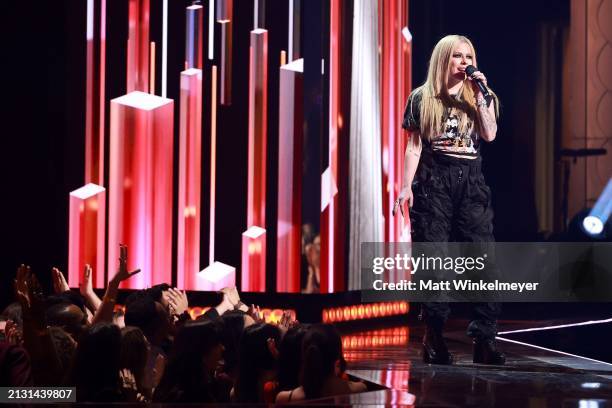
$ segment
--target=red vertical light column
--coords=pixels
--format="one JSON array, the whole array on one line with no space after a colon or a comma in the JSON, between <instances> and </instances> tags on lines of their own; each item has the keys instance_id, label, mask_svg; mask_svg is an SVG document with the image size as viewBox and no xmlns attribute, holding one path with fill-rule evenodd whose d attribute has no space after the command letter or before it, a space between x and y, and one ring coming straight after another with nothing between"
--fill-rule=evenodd
<instances>
[{"instance_id":1,"label":"red vertical light column","mask_svg":"<svg viewBox=\"0 0 612 408\"><path fill-rule=\"evenodd\" d=\"M221 37L222 41L221 48L221 83L220 104L226 106L231 105L232 81L232 20L223 20L219 21L221 28Z\"/></svg>"},{"instance_id":2,"label":"red vertical light column","mask_svg":"<svg viewBox=\"0 0 612 408\"><path fill-rule=\"evenodd\" d=\"M403 109L412 89L412 36L407 26L403 26L401 40L402 45L401 48L400 63L401 69L400 74L400 78L402 78L401 91L397 96L398 98L396 106L401 110L397 113L403 116ZM402 132L401 125L398 120L397 126L400 137L396 138L395 159L394 163L395 167L396 180L394 186L398 195L402 184L404 154L407 142L407 138L401 136ZM410 220L396 217L396 230L395 239L401 242L407 242L411 241L410 230ZM402 13L401 22L406 25L408 21L408 6L402 8ZM392 197L393 202L396 196Z\"/></svg>"},{"instance_id":3,"label":"red vertical light column","mask_svg":"<svg viewBox=\"0 0 612 408\"><path fill-rule=\"evenodd\" d=\"M106 191L103 187L90 183L70 193L69 214L69 248L68 271L68 282L70 287L78 287L85 264L89 264L93 270L92 281L94 288L105 288L105 241L106 205Z\"/></svg>"},{"instance_id":4,"label":"red vertical light column","mask_svg":"<svg viewBox=\"0 0 612 408\"><path fill-rule=\"evenodd\" d=\"M251 292L265 292L265 286L266 242L266 230L256 226L252 226L242 234L242 246L243 250L242 255L242 275L241 290Z\"/></svg>"},{"instance_id":5,"label":"red vertical light column","mask_svg":"<svg viewBox=\"0 0 612 408\"><path fill-rule=\"evenodd\" d=\"M344 276L343 256L344 252L342 246L345 239L341 234L340 227L342 220L341 210L339 203L338 187L340 166L339 159L340 155L338 134L341 123L341 101L340 72L342 60L341 42L342 38L342 5L340 0L330 0L330 9L329 104L329 155L328 160L329 166L322 175L321 206L321 244L320 275L320 293L330 293L345 290L346 284Z\"/></svg>"},{"instance_id":6,"label":"red vertical light column","mask_svg":"<svg viewBox=\"0 0 612 408\"><path fill-rule=\"evenodd\" d=\"M129 251L128 269L142 268L142 272L126 282L125 288L138 289L165 282L171 283L172 226L173 158L173 112L174 104L172 100L136 91L115 99L111 100L110 123L110 155L108 264L111 271L115 268L119 254L119 244L127 244Z\"/></svg>"},{"instance_id":7,"label":"red vertical light column","mask_svg":"<svg viewBox=\"0 0 612 408\"><path fill-rule=\"evenodd\" d=\"M201 189L201 151L202 117L202 70L193 68L181 72L180 87L180 118L179 165L177 258L177 284L179 288L187 290L204 290L203 286L198 288L198 273L200 269L200 227L201 207L200 203Z\"/></svg>"},{"instance_id":8,"label":"red vertical light column","mask_svg":"<svg viewBox=\"0 0 612 408\"><path fill-rule=\"evenodd\" d=\"M401 119L406 100L410 89L410 44L405 38L407 19L407 0L394 2L379 2L382 16L381 39L382 60L381 67L381 122L383 178L382 182L383 192L383 204L385 224L385 240L391 242L406 240L406 230L405 221L401 216L392 217L392 204L395 200L401 188L401 179L403 172L403 160L406 138L401 129Z\"/></svg>"},{"instance_id":9,"label":"red vertical light column","mask_svg":"<svg viewBox=\"0 0 612 408\"><path fill-rule=\"evenodd\" d=\"M299 59L280 67L279 107L278 174L278 209L277 232L277 292L300 292L301 262L301 214L303 135L303 59Z\"/></svg>"},{"instance_id":10,"label":"red vertical light column","mask_svg":"<svg viewBox=\"0 0 612 408\"><path fill-rule=\"evenodd\" d=\"M249 96L249 124L248 147L248 186L247 209L247 230L243 235L242 258L242 291L265 291L265 229L266 171L267 131L267 103L268 31L263 29L256 29L251 31L250 38ZM264 242L263 248L264 252L260 254L254 250L255 245L246 245L244 234L248 233L252 226L259 228L253 239ZM260 262L251 258L260 258L264 260Z\"/></svg>"},{"instance_id":11,"label":"red vertical light column","mask_svg":"<svg viewBox=\"0 0 612 408\"><path fill-rule=\"evenodd\" d=\"M150 0L129 0L129 6L127 64L127 83L126 88L128 93L134 91L149 92L149 38Z\"/></svg>"},{"instance_id":12,"label":"red vertical light column","mask_svg":"<svg viewBox=\"0 0 612 408\"><path fill-rule=\"evenodd\" d=\"M202 69L203 41L203 6L199 5L193 5L186 8L186 36L185 49L186 69L191 68L195 68Z\"/></svg>"},{"instance_id":13,"label":"red vertical light column","mask_svg":"<svg viewBox=\"0 0 612 408\"><path fill-rule=\"evenodd\" d=\"M217 0L216 19L221 28L221 83L220 104L226 106L231 105L232 81L232 54L233 38L232 34L233 18L233 0Z\"/></svg>"},{"instance_id":14,"label":"red vertical light column","mask_svg":"<svg viewBox=\"0 0 612 408\"><path fill-rule=\"evenodd\" d=\"M86 55L86 93L85 110L86 114L85 121L85 182L104 185L104 165L105 101L105 53L106 45L105 41L106 33L105 27L106 23L106 0L87 0Z\"/></svg>"}]
</instances>

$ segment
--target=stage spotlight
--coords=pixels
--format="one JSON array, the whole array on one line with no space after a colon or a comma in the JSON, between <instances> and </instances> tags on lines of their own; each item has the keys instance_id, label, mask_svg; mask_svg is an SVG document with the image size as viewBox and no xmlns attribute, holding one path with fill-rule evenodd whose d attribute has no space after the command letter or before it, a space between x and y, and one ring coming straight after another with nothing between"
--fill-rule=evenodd
<instances>
[{"instance_id":1,"label":"stage spotlight","mask_svg":"<svg viewBox=\"0 0 612 408\"><path fill-rule=\"evenodd\" d=\"M588 215L583 219L582 226L585 232L591 236L598 237L603 233L605 224L607 222L612 211L612 178L611 178L604 189L602 193L596 202L595 205Z\"/></svg>"}]
</instances>

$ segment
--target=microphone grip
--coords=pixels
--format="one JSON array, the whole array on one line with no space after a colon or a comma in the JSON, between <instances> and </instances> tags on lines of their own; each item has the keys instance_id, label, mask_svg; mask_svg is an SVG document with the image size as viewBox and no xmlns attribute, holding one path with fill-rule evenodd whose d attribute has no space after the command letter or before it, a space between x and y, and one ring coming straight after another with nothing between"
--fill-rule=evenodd
<instances>
[{"instance_id":1,"label":"microphone grip","mask_svg":"<svg viewBox=\"0 0 612 408\"><path fill-rule=\"evenodd\" d=\"M492 97L488 89L481 80L477 79L473 79L476 83L483 95L487 103L487 107L491 105L490 104L493 98Z\"/></svg>"}]
</instances>

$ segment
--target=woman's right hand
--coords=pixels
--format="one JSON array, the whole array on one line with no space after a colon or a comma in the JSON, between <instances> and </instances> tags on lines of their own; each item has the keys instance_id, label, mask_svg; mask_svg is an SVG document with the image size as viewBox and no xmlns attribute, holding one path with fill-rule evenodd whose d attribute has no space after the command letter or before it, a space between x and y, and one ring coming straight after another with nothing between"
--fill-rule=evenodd
<instances>
[{"instance_id":1,"label":"woman's right hand","mask_svg":"<svg viewBox=\"0 0 612 408\"><path fill-rule=\"evenodd\" d=\"M405 216L403 208L406 201L411 209L412 205L413 207L414 198L411 186L406 186L401 189L398 196L397 200L394 202L394 206L392 211L392 215L395 216L398 208L404 218Z\"/></svg>"}]
</instances>

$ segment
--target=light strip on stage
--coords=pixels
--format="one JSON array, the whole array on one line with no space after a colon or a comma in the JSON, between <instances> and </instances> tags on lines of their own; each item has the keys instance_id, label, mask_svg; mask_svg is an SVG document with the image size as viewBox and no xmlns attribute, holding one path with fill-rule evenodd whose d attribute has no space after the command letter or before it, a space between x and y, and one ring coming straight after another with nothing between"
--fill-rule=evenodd
<instances>
[{"instance_id":1,"label":"light strip on stage","mask_svg":"<svg viewBox=\"0 0 612 408\"><path fill-rule=\"evenodd\" d=\"M299 293L301 289L300 285L301 273L301 223L303 148L303 83L304 59L299 59L280 67L279 102L278 166L277 254L276 265L277 270L276 287L277 292L288 292Z\"/></svg>"},{"instance_id":2,"label":"light strip on stage","mask_svg":"<svg viewBox=\"0 0 612 408\"><path fill-rule=\"evenodd\" d=\"M214 255L215 251L215 216L216 194L216 140L217 118L217 66L213 65L212 67L211 88L211 140L210 179L210 211L209 216L210 220L209 237L209 264L213 265L215 257Z\"/></svg>"},{"instance_id":3,"label":"light strip on stage","mask_svg":"<svg viewBox=\"0 0 612 408\"><path fill-rule=\"evenodd\" d=\"M214 15L215 9L214 4L214 0L209 0L209 27L208 56L209 60L214 60Z\"/></svg>"},{"instance_id":4,"label":"light strip on stage","mask_svg":"<svg viewBox=\"0 0 612 408\"><path fill-rule=\"evenodd\" d=\"M231 105L232 83L232 26L233 24L231 20L227 19L228 20L220 20L222 41L221 48L221 81L220 103L225 106Z\"/></svg>"},{"instance_id":5,"label":"light strip on stage","mask_svg":"<svg viewBox=\"0 0 612 408\"><path fill-rule=\"evenodd\" d=\"M533 328L513 330L509 331L498 332L499 335L517 333L538 331L549 330L564 328L582 326L597 324L610 323L612 322L612 318L608 318L610 319L601 320L587 321L575 323L558 325Z\"/></svg>"},{"instance_id":6,"label":"light strip on stage","mask_svg":"<svg viewBox=\"0 0 612 408\"><path fill-rule=\"evenodd\" d=\"M167 59L168 37L168 0L163 0L162 23L162 62L161 60L162 67L161 92L161 96L165 98L167 97Z\"/></svg>"},{"instance_id":7,"label":"light strip on stage","mask_svg":"<svg viewBox=\"0 0 612 408\"><path fill-rule=\"evenodd\" d=\"M172 252L172 206L167 204L172 202L173 186L173 122L174 104L172 100L136 91L111 100L110 125L109 233L108 238L108 266L113 269L119 257L119 244L127 244L129 253L128 270L139 268L143 271L125 282L121 288L140 289L164 282L171 282Z\"/></svg>"},{"instance_id":8,"label":"light strip on stage","mask_svg":"<svg viewBox=\"0 0 612 408\"><path fill-rule=\"evenodd\" d=\"M155 42L151 42L150 45L150 68L149 89L149 93L154 94L155 94L155 67L156 51Z\"/></svg>"},{"instance_id":9,"label":"light strip on stage","mask_svg":"<svg viewBox=\"0 0 612 408\"><path fill-rule=\"evenodd\" d=\"M202 105L202 73L200 69L191 68L181 73L180 85L179 168L177 244L177 284L180 289L189 290L206 290L198 285L201 281L197 275L200 270L200 223L201 205L200 201L201 191L201 165Z\"/></svg>"},{"instance_id":10,"label":"light strip on stage","mask_svg":"<svg viewBox=\"0 0 612 408\"><path fill-rule=\"evenodd\" d=\"M253 23L253 30L256 30L258 27L259 29L258 25L259 15L258 17L259 11L259 0L254 0L254 4Z\"/></svg>"},{"instance_id":11,"label":"light strip on stage","mask_svg":"<svg viewBox=\"0 0 612 408\"><path fill-rule=\"evenodd\" d=\"M68 279L69 286L75 288L79 286L85 264L89 264L93 270L92 282L94 288L105 288L105 241L106 205L106 188L90 183L71 192L69 196L69 238Z\"/></svg>"},{"instance_id":12,"label":"light strip on stage","mask_svg":"<svg viewBox=\"0 0 612 408\"><path fill-rule=\"evenodd\" d=\"M612 364L607 362L594 359L561 351L547 348L528 343L522 342L501 337L497 336L496 339L502 341L517 344L534 348L555 353L585 360L603 364L605 365L612 366Z\"/></svg>"},{"instance_id":13,"label":"light strip on stage","mask_svg":"<svg viewBox=\"0 0 612 408\"><path fill-rule=\"evenodd\" d=\"M293 61L293 24L294 4L294 0L289 0L288 24L288 54L289 62Z\"/></svg>"}]
</instances>

